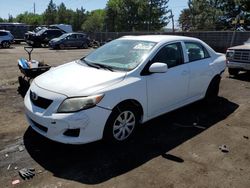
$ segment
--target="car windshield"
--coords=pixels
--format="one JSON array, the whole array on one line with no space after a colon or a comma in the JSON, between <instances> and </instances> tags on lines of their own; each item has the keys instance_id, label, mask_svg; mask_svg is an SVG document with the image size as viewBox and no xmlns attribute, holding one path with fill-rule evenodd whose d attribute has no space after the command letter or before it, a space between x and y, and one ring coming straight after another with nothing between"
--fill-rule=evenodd
<instances>
[{"instance_id":1,"label":"car windshield","mask_svg":"<svg viewBox=\"0 0 250 188\"><path fill-rule=\"evenodd\" d=\"M67 36L71 34L67 33L64 34L57 38L59 39L63 39L67 37Z\"/></svg>"},{"instance_id":2,"label":"car windshield","mask_svg":"<svg viewBox=\"0 0 250 188\"><path fill-rule=\"evenodd\" d=\"M128 71L132 70L140 64L147 57L149 53L155 45L157 43L153 42L146 41L132 40L127 40L121 39L119 40L115 40L104 45L93 52L86 57L81 59L84 61L89 64L105 66L114 69L112 70L117 70Z\"/></svg>"},{"instance_id":3,"label":"car windshield","mask_svg":"<svg viewBox=\"0 0 250 188\"><path fill-rule=\"evenodd\" d=\"M47 29L48 28L44 28L40 30L36 33L39 35L43 34Z\"/></svg>"},{"instance_id":4,"label":"car windshield","mask_svg":"<svg viewBox=\"0 0 250 188\"><path fill-rule=\"evenodd\" d=\"M250 37L245 43L245 44L250 45Z\"/></svg>"},{"instance_id":5,"label":"car windshield","mask_svg":"<svg viewBox=\"0 0 250 188\"><path fill-rule=\"evenodd\" d=\"M36 27L34 30L35 34L36 33L42 30L43 29L47 29L44 27Z\"/></svg>"}]
</instances>

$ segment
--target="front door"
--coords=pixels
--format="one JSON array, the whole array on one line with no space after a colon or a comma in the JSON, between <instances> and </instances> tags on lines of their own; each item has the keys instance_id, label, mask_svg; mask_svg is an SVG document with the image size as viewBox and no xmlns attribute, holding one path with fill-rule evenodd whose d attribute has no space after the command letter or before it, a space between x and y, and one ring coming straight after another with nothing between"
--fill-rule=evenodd
<instances>
[{"instance_id":1,"label":"front door","mask_svg":"<svg viewBox=\"0 0 250 188\"><path fill-rule=\"evenodd\" d=\"M169 66L167 72L163 73L156 73L146 76L147 83L148 105L148 112L149 118L167 112L171 110L180 104L187 99L188 95L188 88L190 73L189 69L188 64L184 64L183 56L183 52L181 43L172 43L174 44L169 44L162 47L153 59L152 62L158 62L165 63Z\"/></svg>"}]
</instances>

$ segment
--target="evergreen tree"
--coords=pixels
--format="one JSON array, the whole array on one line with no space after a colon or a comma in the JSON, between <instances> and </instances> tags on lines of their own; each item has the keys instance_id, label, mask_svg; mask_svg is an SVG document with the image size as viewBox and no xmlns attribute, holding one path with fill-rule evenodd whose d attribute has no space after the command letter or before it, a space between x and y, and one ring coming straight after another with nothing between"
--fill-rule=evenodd
<instances>
[{"instance_id":1,"label":"evergreen tree","mask_svg":"<svg viewBox=\"0 0 250 188\"><path fill-rule=\"evenodd\" d=\"M107 15L106 19L107 25L109 31L133 31L150 30L155 31L161 29L168 24L169 20L168 14L169 12L167 4L168 4L169 0L109 0L106 7L106 11Z\"/></svg>"},{"instance_id":2,"label":"evergreen tree","mask_svg":"<svg viewBox=\"0 0 250 188\"><path fill-rule=\"evenodd\" d=\"M54 4L53 0L50 0L50 1L47 8L43 14L43 19L45 24L48 25L55 24L56 22L57 13L56 4Z\"/></svg>"},{"instance_id":3,"label":"evergreen tree","mask_svg":"<svg viewBox=\"0 0 250 188\"><path fill-rule=\"evenodd\" d=\"M189 0L188 3L189 8L181 13L179 19L179 23L181 26L185 25L189 25L189 30L224 30L233 29L241 25L247 28L248 25L250 25L250 5L249 0L231 0L227 1L221 0L205 0L207 1L199 0ZM245 22L244 24L240 24L238 20L244 20ZM237 24L232 24L235 19L237 20ZM188 12L188 19L186 17Z\"/></svg>"},{"instance_id":4,"label":"evergreen tree","mask_svg":"<svg viewBox=\"0 0 250 188\"><path fill-rule=\"evenodd\" d=\"M105 10L101 9L96 10L92 11L88 17L87 18L85 22L83 23L82 28L85 32L99 32L104 31L104 27L105 23L104 24L105 16Z\"/></svg>"},{"instance_id":5,"label":"evergreen tree","mask_svg":"<svg viewBox=\"0 0 250 188\"><path fill-rule=\"evenodd\" d=\"M87 16L85 12L85 8L84 10L82 6L81 9L76 9L75 14L74 12L72 26L75 31L77 31L81 30L82 23L83 24L86 20Z\"/></svg>"},{"instance_id":6,"label":"evergreen tree","mask_svg":"<svg viewBox=\"0 0 250 188\"><path fill-rule=\"evenodd\" d=\"M57 20L56 18L57 23L64 24L67 22L67 9L64 3L61 3L57 8Z\"/></svg>"}]
</instances>

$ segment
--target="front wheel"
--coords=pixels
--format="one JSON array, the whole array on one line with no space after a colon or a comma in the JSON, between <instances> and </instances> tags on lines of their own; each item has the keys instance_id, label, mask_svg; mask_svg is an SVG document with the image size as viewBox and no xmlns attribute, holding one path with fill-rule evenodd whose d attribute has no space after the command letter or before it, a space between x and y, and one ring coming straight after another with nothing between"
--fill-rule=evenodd
<instances>
[{"instance_id":1,"label":"front wheel","mask_svg":"<svg viewBox=\"0 0 250 188\"><path fill-rule=\"evenodd\" d=\"M113 111L107 121L104 132L104 139L108 140L114 143L122 143L130 139L134 134L138 124L139 120L139 115L137 111L137 110L132 107L118 107L113 110Z\"/></svg>"},{"instance_id":2,"label":"front wheel","mask_svg":"<svg viewBox=\"0 0 250 188\"><path fill-rule=\"evenodd\" d=\"M59 49L63 50L64 48L65 50L65 45L64 44L60 44L59 47Z\"/></svg>"}]
</instances>

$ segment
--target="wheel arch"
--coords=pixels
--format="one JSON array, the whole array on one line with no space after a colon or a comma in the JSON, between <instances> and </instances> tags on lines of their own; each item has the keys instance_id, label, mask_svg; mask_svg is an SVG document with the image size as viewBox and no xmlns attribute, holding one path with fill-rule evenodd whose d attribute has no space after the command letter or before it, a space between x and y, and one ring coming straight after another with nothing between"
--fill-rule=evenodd
<instances>
[{"instance_id":1,"label":"wheel arch","mask_svg":"<svg viewBox=\"0 0 250 188\"><path fill-rule=\"evenodd\" d=\"M139 120L140 121L142 121L144 113L143 107L142 106L140 102L134 99L128 99L124 100L120 102L115 106L114 107L112 110L112 111L116 109L119 109L120 106L126 106L135 107L138 112L140 117Z\"/></svg>"},{"instance_id":2,"label":"wheel arch","mask_svg":"<svg viewBox=\"0 0 250 188\"><path fill-rule=\"evenodd\" d=\"M204 98L206 99L207 97L208 99L211 91L211 89L216 89L218 95L220 82L221 80L221 75L219 74L217 74L215 75L214 76L209 83L207 88L206 91Z\"/></svg>"}]
</instances>

